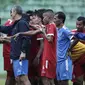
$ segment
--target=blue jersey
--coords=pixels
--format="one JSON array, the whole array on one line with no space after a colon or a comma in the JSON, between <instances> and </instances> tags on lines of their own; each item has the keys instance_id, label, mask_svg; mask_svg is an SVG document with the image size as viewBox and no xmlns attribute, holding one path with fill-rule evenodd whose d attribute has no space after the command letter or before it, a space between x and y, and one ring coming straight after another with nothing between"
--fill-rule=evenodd
<instances>
[{"instance_id":1,"label":"blue jersey","mask_svg":"<svg viewBox=\"0 0 85 85\"><path fill-rule=\"evenodd\" d=\"M85 40L85 33L84 33L79 32L74 35L74 36L79 39L84 40Z\"/></svg>"},{"instance_id":2,"label":"blue jersey","mask_svg":"<svg viewBox=\"0 0 85 85\"><path fill-rule=\"evenodd\" d=\"M60 62L64 60L66 60L67 56L68 49L70 46L70 40L72 36L72 35L71 31L67 28L65 27L61 27L63 28L57 29L57 37L58 35L57 44L57 53L56 51L57 55L57 61Z\"/></svg>"}]
</instances>

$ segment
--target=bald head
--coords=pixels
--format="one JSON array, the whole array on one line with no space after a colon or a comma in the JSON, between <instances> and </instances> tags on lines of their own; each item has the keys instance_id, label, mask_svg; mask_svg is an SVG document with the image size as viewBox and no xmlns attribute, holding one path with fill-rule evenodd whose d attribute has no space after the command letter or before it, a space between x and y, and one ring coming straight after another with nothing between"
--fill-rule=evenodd
<instances>
[{"instance_id":1,"label":"bald head","mask_svg":"<svg viewBox=\"0 0 85 85\"><path fill-rule=\"evenodd\" d=\"M54 12L51 10L46 10L43 14L43 20L44 24L47 24L53 21L54 16Z\"/></svg>"},{"instance_id":2,"label":"bald head","mask_svg":"<svg viewBox=\"0 0 85 85\"><path fill-rule=\"evenodd\" d=\"M54 12L51 10L46 10L43 14L43 15L47 15L50 19L54 17Z\"/></svg>"}]
</instances>

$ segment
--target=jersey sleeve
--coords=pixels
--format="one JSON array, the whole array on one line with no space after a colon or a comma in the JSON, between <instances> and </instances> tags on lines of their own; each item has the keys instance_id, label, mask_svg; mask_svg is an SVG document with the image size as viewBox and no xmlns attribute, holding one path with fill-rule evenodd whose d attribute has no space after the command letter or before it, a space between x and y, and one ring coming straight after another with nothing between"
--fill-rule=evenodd
<instances>
[{"instance_id":1,"label":"jersey sleeve","mask_svg":"<svg viewBox=\"0 0 85 85\"><path fill-rule=\"evenodd\" d=\"M43 40L43 34L37 34L37 40Z\"/></svg>"},{"instance_id":2,"label":"jersey sleeve","mask_svg":"<svg viewBox=\"0 0 85 85\"><path fill-rule=\"evenodd\" d=\"M65 29L64 32L65 36L69 39L71 40L73 38L73 34L72 33L69 29Z\"/></svg>"},{"instance_id":3,"label":"jersey sleeve","mask_svg":"<svg viewBox=\"0 0 85 85\"><path fill-rule=\"evenodd\" d=\"M56 28L54 24L51 24L47 30L48 30L47 35L49 35L54 36L55 30Z\"/></svg>"}]
</instances>

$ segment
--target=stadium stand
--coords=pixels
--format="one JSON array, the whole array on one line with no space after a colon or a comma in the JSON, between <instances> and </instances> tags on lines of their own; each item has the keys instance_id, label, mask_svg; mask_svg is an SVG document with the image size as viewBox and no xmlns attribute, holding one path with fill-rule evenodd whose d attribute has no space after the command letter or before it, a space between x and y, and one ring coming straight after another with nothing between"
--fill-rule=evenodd
<instances>
[{"instance_id":1,"label":"stadium stand","mask_svg":"<svg viewBox=\"0 0 85 85\"><path fill-rule=\"evenodd\" d=\"M71 28L71 29L75 27L75 22L77 17L81 15L84 16L85 16L85 0L24 0L24 2L22 2L18 3L22 6L23 6L23 8L25 11L31 9L29 10L33 10L41 8L50 8L54 10L56 12L57 11L61 11L65 12L67 16L66 25ZM13 4L10 3L6 6L8 7L6 7L2 10L0 10L0 15L3 19L3 22L1 23L4 23L6 19L7 20L10 16L9 15L9 11L11 7Z\"/></svg>"}]
</instances>

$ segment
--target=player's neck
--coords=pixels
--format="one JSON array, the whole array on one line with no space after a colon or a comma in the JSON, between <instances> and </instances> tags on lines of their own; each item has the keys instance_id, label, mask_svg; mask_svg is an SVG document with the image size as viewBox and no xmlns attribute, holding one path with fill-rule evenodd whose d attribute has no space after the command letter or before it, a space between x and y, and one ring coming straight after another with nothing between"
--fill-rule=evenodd
<instances>
[{"instance_id":1,"label":"player's neck","mask_svg":"<svg viewBox=\"0 0 85 85\"><path fill-rule=\"evenodd\" d=\"M23 16L19 16L17 15L15 19L16 21L21 19L22 17Z\"/></svg>"},{"instance_id":2,"label":"player's neck","mask_svg":"<svg viewBox=\"0 0 85 85\"><path fill-rule=\"evenodd\" d=\"M60 24L58 27L58 29L61 29L64 25L65 24Z\"/></svg>"}]
</instances>

